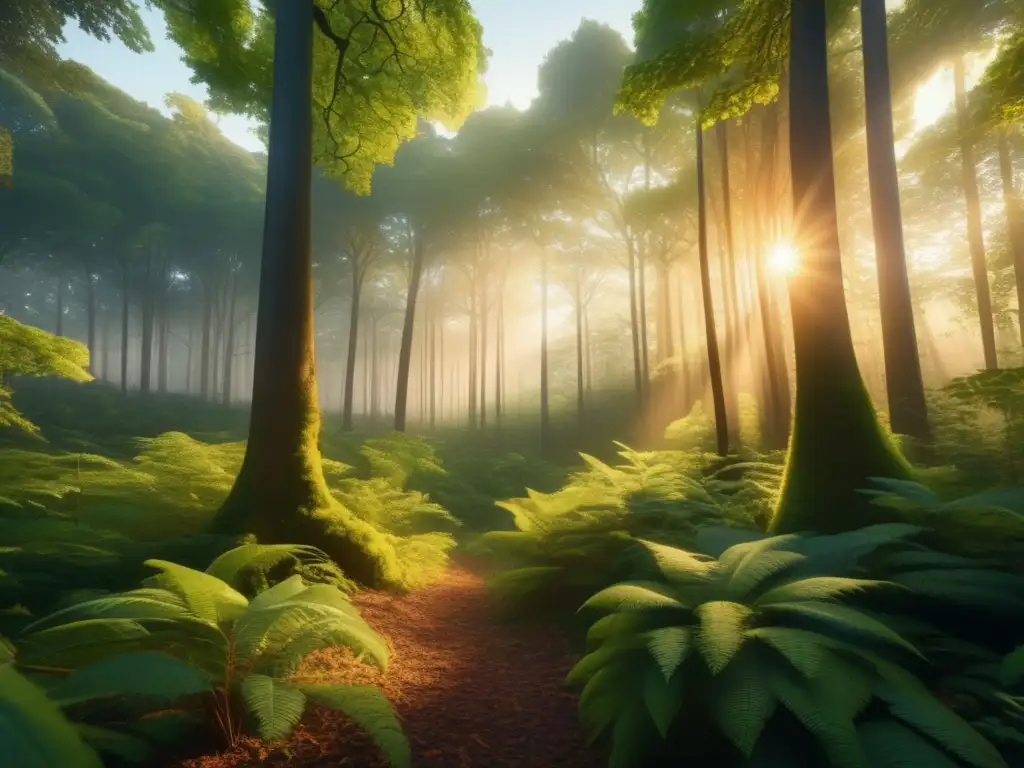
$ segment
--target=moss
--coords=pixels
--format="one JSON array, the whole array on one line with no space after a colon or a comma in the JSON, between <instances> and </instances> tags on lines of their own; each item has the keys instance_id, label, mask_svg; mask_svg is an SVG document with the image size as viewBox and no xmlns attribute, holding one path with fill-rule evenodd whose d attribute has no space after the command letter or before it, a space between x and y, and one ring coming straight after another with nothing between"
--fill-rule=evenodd
<instances>
[{"instance_id":1,"label":"moss","mask_svg":"<svg viewBox=\"0 0 1024 768\"><path fill-rule=\"evenodd\" d=\"M859 490L870 487L872 477L911 479L911 468L882 427L860 375L799 383L794 422L780 494L769 528L770 533L812 532L839 533L897 519L896 512L872 504Z\"/></svg>"}]
</instances>

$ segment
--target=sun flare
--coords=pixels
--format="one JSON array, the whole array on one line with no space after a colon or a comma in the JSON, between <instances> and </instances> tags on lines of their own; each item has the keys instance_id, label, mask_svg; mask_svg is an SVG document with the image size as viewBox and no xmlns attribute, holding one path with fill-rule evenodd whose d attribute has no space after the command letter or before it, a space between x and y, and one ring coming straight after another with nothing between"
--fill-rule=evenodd
<instances>
[{"instance_id":1,"label":"sun flare","mask_svg":"<svg viewBox=\"0 0 1024 768\"><path fill-rule=\"evenodd\" d=\"M798 264L798 255L795 247L789 243L778 243L769 250L768 259L768 266L774 272L782 274L791 274L796 271Z\"/></svg>"}]
</instances>

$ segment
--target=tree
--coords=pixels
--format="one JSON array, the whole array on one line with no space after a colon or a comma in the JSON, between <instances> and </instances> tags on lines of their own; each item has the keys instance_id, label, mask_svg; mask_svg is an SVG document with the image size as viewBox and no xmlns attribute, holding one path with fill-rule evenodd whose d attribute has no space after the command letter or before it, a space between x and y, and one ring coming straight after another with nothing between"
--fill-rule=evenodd
<instances>
[{"instance_id":1,"label":"tree","mask_svg":"<svg viewBox=\"0 0 1024 768\"><path fill-rule=\"evenodd\" d=\"M907 478L908 466L881 430L856 362L844 290L837 222L828 90L826 0L792 0L789 71L790 147L796 241L800 254L800 268L791 276L789 289L796 357L796 396L794 425L781 493L770 528L781 533L805 530L837 532L861 527L878 519L879 513L859 492L874 477Z\"/></svg>"},{"instance_id":2,"label":"tree","mask_svg":"<svg viewBox=\"0 0 1024 768\"><path fill-rule=\"evenodd\" d=\"M904 243L894 143L885 0L861 0L868 163L877 265L887 389L891 425L895 432L926 439L929 432L923 380L918 352Z\"/></svg>"},{"instance_id":3,"label":"tree","mask_svg":"<svg viewBox=\"0 0 1024 768\"><path fill-rule=\"evenodd\" d=\"M269 124L269 164L250 432L242 468L217 520L218 528L252 531L265 541L297 541L321 545L356 581L382 585L396 580L394 556L380 537L333 500L324 481L317 444L319 429L313 343L310 238L311 167L315 159L357 191L367 192L375 164L390 161L401 140L414 135L417 115L428 114L455 124L475 105L483 62L480 27L465 0L389 4L362 2L324 7L316 3L279 0L272 15L266 9L257 19L243 0L214 5L165 1L171 35L182 45L197 77L209 84L215 107L261 117ZM267 66L266 55L273 50L273 68Z\"/></svg>"}]
</instances>

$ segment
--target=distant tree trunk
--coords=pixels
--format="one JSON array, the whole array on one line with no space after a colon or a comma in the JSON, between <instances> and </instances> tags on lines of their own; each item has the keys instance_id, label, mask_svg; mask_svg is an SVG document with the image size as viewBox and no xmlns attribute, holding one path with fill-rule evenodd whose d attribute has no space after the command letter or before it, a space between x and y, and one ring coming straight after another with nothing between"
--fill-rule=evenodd
<instances>
[{"instance_id":1,"label":"distant tree trunk","mask_svg":"<svg viewBox=\"0 0 1024 768\"><path fill-rule=\"evenodd\" d=\"M96 294L92 271L89 264L86 264L85 269L86 302L87 320L87 347L89 351L89 365L88 370L95 375L97 351L96 338Z\"/></svg>"},{"instance_id":2,"label":"distant tree trunk","mask_svg":"<svg viewBox=\"0 0 1024 768\"><path fill-rule=\"evenodd\" d=\"M496 327L494 400L496 421L500 423L503 411L504 347L504 313L503 296L505 285L504 276L499 285L496 306Z\"/></svg>"},{"instance_id":3,"label":"distant tree trunk","mask_svg":"<svg viewBox=\"0 0 1024 768\"><path fill-rule=\"evenodd\" d=\"M891 516L859 492L875 477L908 478L909 468L883 433L857 365L843 283L842 264L838 232L829 104L825 0L793 0L791 18L790 79L790 157L796 230L794 240L801 253L801 267L790 277L790 299L796 361L796 412L781 493L769 530L779 533L810 530L828 533L856 529Z\"/></svg>"},{"instance_id":4,"label":"distant tree trunk","mask_svg":"<svg viewBox=\"0 0 1024 768\"><path fill-rule=\"evenodd\" d=\"M929 435L927 408L917 343L905 251L894 143L885 0L861 0L868 167L875 241L886 383L891 425L894 432L924 439Z\"/></svg>"},{"instance_id":5,"label":"distant tree trunk","mask_svg":"<svg viewBox=\"0 0 1024 768\"><path fill-rule=\"evenodd\" d=\"M660 363L674 356L674 347L671 328L669 266L660 261L656 266L656 330L657 352L656 362Z\"/></svg>"},{"instance_id":6,"label":"distant tree trunk","mask_svg":"<svg viewBox=\"0 0 1024 768\"><path fill-rule=\"evenodd\" d=\"M712 393L716 431L716 447L718 455L725 457L729 452L729 431L723 383L721 361L718 345L713 303L709 260L708 256L704 145L704 132L699 117L696 121L697 142L698 234L700 271L710 380Z\"/></svg>"},{"instance_id":7,"label":"distant tree trunk","mask_svg":"<svg viewBox=\"0 0 1024 768\"><path fill-rule=\"evenodd\" d=\"M725 121L721 120L715 126L720 158L723 207L722 223L725 240L723 286L727 330L726 335L725 395L731 444L739 444L739 416L738 393L739 380L737 363L741 341L737 290L736 259L732 210L728 129Z\"/></svg>"},{"instance_id":8,"label":"distant tree trunk","mask_svg":"<svg viewBox=\"0 0 1024 768\"><path fill-rule=\"evenodd\" d=\"M445 344L445 317L442 311L437 329L438 340L438 394L440 409L440 420L445 422L445 356L444 352Z\"/></svg>"},{"instance_id":9,"label":"distant tree trunk","mask_svg":"<svg viewBox=\"0 0 1024 768\"><path fill-rule=\"evenodd\" d=\"M437 344L438 320L436 313L431 318L429 325L429 342L428 346L429 370L429 390L428 394L429 404L429 424L432 430L435 426L437 415L436 411L437 403Z\"/></svg>"},{"instance_id":10,"label":"distant tree trunk","mask_svg":"<svg viewBox=\"0 0 1024 768\"><path fill-rule=\"evenodd\" d=\"M56 306L56 324L55 335L59 337L64 337L64 280L63 275L58 274L57 281Z\"/></svg>"},{"instance_id":11,"label":"distant tree trunk","mask_svg":"<svg viewBox=\"0 0 1024 768\"><path fill-rule=\"evenodd\" d=\"M371 369L373 364L372 351L371 347L372 343L370 327L364 325L363 354L363 408L362 412L364 417L372 414L373 402L373 390L371 376Z\"/></svg>"},{"instance_id":12,"label":"distant tree trunk","mask_svg":"<svg viewBox=\"0 0 1024 768\"><path fill-rule=\"evenodd\" d=\"M677 281L677 302L680 364L679 369L679 400L682 405L680 416L686 417L691 406L690 399L690 374L686 327L686 293L684 283L684 272L680 266Z\"/></svg>"},{"instance_id":13,"label":"distant tree trunk","mask_svg":"<svg viewBox=\"0 0 1024 768\"><path fill-rule=\"evenodd\" d=\"M104 310L102 314L101 329L101 378L105 381L109 381L110 343L110 326L109 310Z\"/></svg>"},{"instance_id":14,"label":"distant tree trunk","mask_svg":"<svg viewBox=\"0 0 1024 768\"><path fill-rule=\"evenodd\" d=\"M320 424L315 370L311 243L310 238L312 156L312 116L311 91L314 18L324 27L331 22L311 0L277 0L275 16L272 101L270 109L266 206L257 321L254 383L247 451L234 485L217 518L218 528L254 533L261 543L285 542L314 545L325 551L351 580L369 585L384 586L397 582L393 551L372 527L335 502L324 480L318 444Z\"/></svg>"},{"instance_id":15,"label":"distant tree trunk","mask_svg":"<svg viewBox=\"0 0 1024 768\"><path fill-rule=\"evenodd\" d=\"M469 291L470 307L469 311L467 368L468 422L471 427L475 427L477 422L477 375L478 365L477 361L478 347L478 316L477 301L478 297L476 284L478 270L474 264Z\"/></svg>"},{"instance_id":16,"label":"distant tree trunk","mask_svg":"<svg viewBox=\"0 0 1024 768\"><path fill-rule=\"evenodd\" d=\"M357 263L353 263L352 278L352 292L350 308L347 351L346 360L342 414L342 430L346 432L353 431L353 402L358 340L361 292L364 274Z\"/></svg>"},{"instance_id":17,"label":"distant tree trunk","mask_svg":"<svg viewBox=\"0 0 1024 768\"><path fill-rule=\"evenodd\" d=\"M230 296L227 311L223 382L222 405L230 406L232 399L233 369L235 358L235 327L237 292L237 273L233 271L230 277Z\"/></svg>"},{"instance_id":18,"label":"distant tree trunk","mask_svg":"<svg viewBox=\"0 0 1024 768\"><path fill-rule=\"evenodd\" d=\"M541 283L541 337L540 360L540 409L541 451L544 456L548 455L551 449L550 442L549 387L548 374L548 319L547 315L548 299L548 258L546 248L542 247L540 251Z\"/></svg>"},{"instance_id":19,"label":"distant tree trunk","mask_svg":"<svg viewBox=\"0 0 1024 768\"><path fill-rule=\"evenodd\" d=\"M582 437L584 430L585 415L584 405L584 350L583 327L583 304L580 269L576 268L574 276L574 295L576 338L576 367L578 435Z\"/></svg>"},{"instance_id":20,"label":"distant tree trunk","mask_svg":"<svg viewBox=\"0 0 1024 768\"><path fill-rule=\"evenodd\" d=\"M962 182L967 210L967 230L977 301L985 365L988 370L998 368L994 323L982 224L980 202L973 147L968 131L968 118L967 111L964 61L961 55L954 63L955 105L959 131L962 167Z\"/></svg>"},{"instance_id":21,"label":"distant tree trunk","mask_svg":"<svg viewBox=\"0 0 1024 768\"><path fill-rule=\"evenodd\" d=\"M194 323L190 314L188 320L188 331L187 354L185 370L185 380L184 385L186 394L191 394L192 390L192 382L194 350Z\"/></svg>"},{"instance_id":22,"label":"distant tree trunk","mask_svg":"<svg viewBox=\"0 0 1024 768\"><path fill-rule=\"evenodd\" d=\"M486 408L487 374L488 332L488 276L486 267L481 271L480 282L480 313L479 317L480 333L480 353L479 357L480 379L480 393L479 397L480 415L480 427L485 428L487 419Z\"/></svg>"},{"instance_id":23,"label":"distant tree trunk","mask_svg":"<svg viewBox=\"0 0 1024 768\"><path fill-rule=\"evenodd\" d=\"M1000 130L998 134L998 145L1000 172L1011 254L1014 266L1016 290L1018 302L1018 322L1022 345L1024 345L1024 211L1022 211L1021 200L1014 186L1014 172L1009 142L1005 130Z\"/></svg>"},{"instance_id":24,"label":"distant tree trunk","mask_svg":"<svg viewBox=\"0 0 1024 768\"><path fill-rule=\"evenodd\" d=\"M636 245L633 231L627 228L626 236L627 250L627 262L630 309L631 340L632 346L634 370L634 382L636 405L638 411L643 409L644 387L643 358L642 360L637 300L636 293Z\"/></svg>"},{"instance_id":25,"label":"distant tree trunk","mask_svg":"<svg viewBox=\"0 0 1024 768\"><path fill-rule=\"evenodd\" d=\"M408 389L413 337L416 306L425 258L425 244L421 233L417 233L414 240L411 270L404 323L399 354L395 398L394 429L400 432L405 432Z\"/></svg>"},{"instance_id":26,"label":"distant tree trunk","mask_svg":"<svg viewBox=\"0 0 1024 768\"><path fill-rule=\"evenodd\" d=\"M202 282L203 298L200 361L200 394L204 399L210 397L211 340L211 336L213 316L213 295L214 287L208 271Z\"/></svg>"},{"instance_id":27,"label":"distant tree trunk","mask_svg":"<svg viewBox=\"0 0 1024 768\"><path fill-rule=\"evenodd\" d=\"M647 316L646 264L647 234L645 230L637 242L636 255L637 285L637 298L639 333L640 356L642 375L642 399L646 405L649 396L650 380L648 331Z\"/></svg>"},{"instance_id":28,"label":"distant tree trunk","mask_svg":"<svg viewBox=\"0 0 1024 768\"><path fill-rule=\"evenodd\" d=\"M584 350L586 359L585 366L585 387L587 394L591 394L593 390L593 365L592 356L593 352L592 348L590 330L588 307L584 306L583 310L584 340Z\"/></svg>"},{"instance_id":29,"label":"distant tree trunk","mask_svg":"<svg viewBox=\"0 0 1024 768\"><path fill-rule=\"evenodd\" d=\"M158 305L159 313L158 331L159 343L159 351L157 377L158 383L158 391L166 394L168 386L169 344L169 318L166 295L163 291Z\"/></svg>"},{"instance_id":30,"label":"distant tree trunk","mask_svg":"<svg viewBox=\"0 0 1024 768\"><path fill-rule=\"evenodd\" d=\"M153 268L154 254L151 249L147 256L145 278L143 289L142 324L142 334L140 350L140 391L147 394L150 390L151 377L154 316L154 301Z\"/></svg>"},{"instance_id":31,"label":"distant tree trunk","mask_svg":"<svg viewBox=\"0 0 1024 768\"><path fill-rule=\"evenodd\" d=\"M372 420L376 420L380 412L380 386L379 363L379 346L378 319L375 314L372 320L371 343L370 351L371 355L370 378L371 384L371 405L370 412Z\"/></svg>"},{"instance_id":32,"label":"distant tree trunk","mask_svg":"<svg viewBox=\"0 0 1024 768\"><path fill-rule=\"evenodd\" d=\"M129 337L130 323L130 273L127 258L124 258L121 263L122 275L122 306L121 329L121 345L120 374L122 394L126 394L128 390Z\"/></svg>"}]
</instances>

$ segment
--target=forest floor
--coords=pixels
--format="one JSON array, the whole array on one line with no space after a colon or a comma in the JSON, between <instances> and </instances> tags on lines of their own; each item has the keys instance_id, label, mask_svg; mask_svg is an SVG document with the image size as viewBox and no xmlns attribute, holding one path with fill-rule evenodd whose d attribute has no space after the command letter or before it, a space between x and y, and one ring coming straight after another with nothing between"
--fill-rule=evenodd
<instances>
[{"instance_id":1,"label":"forest floor","mask_svg":"<svg viewBox=\"0 0 1024 768\"><path fill-rule=\"evenodd\" d=\"M297 673L306 682L349 682L378 684L397 709L411 746L414 768L594 768L605 764L598 750L588 749L577 715L576 696L562 684L574 660L567 637L547 627L512 625L496 617L478 564L462 561L452 565L441 581L402 596L370 591L359 592L353 599L367 622L390 641L392 652L388 670L384 675L356 661L346 649L332 649L311 655ZM340 713L312 706L287 742L269 746L250 738L233 750L174 763L182 768L235 768L239 766L295 766L373 768L385 765L368 738Z\"/></svg>"}]
</instances>

